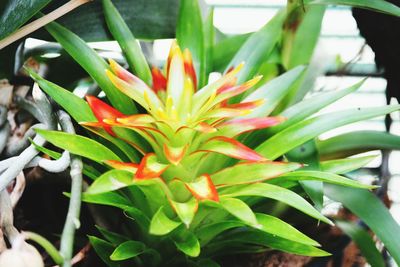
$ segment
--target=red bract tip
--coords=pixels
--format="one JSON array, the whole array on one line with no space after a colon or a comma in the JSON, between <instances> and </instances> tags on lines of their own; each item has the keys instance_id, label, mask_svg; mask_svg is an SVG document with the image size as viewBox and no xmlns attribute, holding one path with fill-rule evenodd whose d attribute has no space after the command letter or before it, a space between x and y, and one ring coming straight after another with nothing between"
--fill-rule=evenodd
<instances>
[{"instance_id":1,"label":"red bract tip","mask_svg":"<svg viewBox=\"0 0 400 267\"><path fill-rule=\"evenodd\" d=\"M166 91L167 84L167 80L162 73L161 70L155 67L152 68L152 69L153 91L157 93L160 91Z\"/></svg>"},{"instance_id":2,"label":"red bract tip","mask_svg":"<svg viewBox=\"0 0 400 267\"><path fill-rule=\"evenodd\" d=\"M85 97L93 113L99 122L102 123L105 119L114 120L119 117L124 117L125 115L112 107L99 99L96 97L87 95L86 97ZM115 135L112 131L111 127L104 125L104 129L110 134L114 136Z\"/></svg>"},{"instance_id":3,"label":"red bract tip","mask_svg":"<svg viewBox=\"0 0 400 267\"><path fill-rule=\"evenodd\" d=\"M192 58L190 51L187 49L185 49L183 54L184 66L185 71L186 75L188 75L192 81L194 90L195 92L197 89L197 79L195 70L193 65Z\"/></svg>"},{"instance_id":4,"label":"red bract tip","mask_svg":"<svg viewBox=\"0 0 400 267\"><path fill-rule=\"evenodd\" d=\"M208 174L205 174L201 176L194 182L190 183L186 183L185 185L195 198L201 201L202 200L209 200L217 202L219 202L219 196L215 186L211 178Z\"/></svg>"},{"instance_id":5,"label":"red bract tip","mask_svg":"<svg viewBox=\"0 0 400 267\"><path fill-rule=\"evenodd\" d=\"M159 163L155 154L153 153L149 153L144 156L140 163L137 171L135 177L137 179L143 179L141 180L156 178L160 177L163 172L170 166L168 165Z\"/></svg>"}]
</instances>

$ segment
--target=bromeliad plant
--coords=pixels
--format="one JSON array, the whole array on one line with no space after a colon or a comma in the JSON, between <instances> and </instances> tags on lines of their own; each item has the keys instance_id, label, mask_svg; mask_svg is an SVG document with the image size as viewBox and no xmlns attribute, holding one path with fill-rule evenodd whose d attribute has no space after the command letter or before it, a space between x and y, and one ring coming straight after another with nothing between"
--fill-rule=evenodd
<instances>
[{"instance_id":1,"label":"bromeliad plant","mask_svg":"<svg viewBox=\"0 0 400 267\"><path fill-rule=\"evenodd\" d=\"M179 266L193 264L200 266L214 266L212 259L220 255L275 249L296 254L312 256L328 256L328 253L318 248L319 244L276 216L273 205L277 201L300 211L322 222L332 223L316 209L321 206L322 182L356 188L369 189L374 187L338 175L358 168L370 161L372 157L364 157L320 162L315 137L331 129L347 124L397 111L399 106L355 109L316 116L312 116L318 111L360 87L362 82L343 90L321 94L284 108L284 99L302 78L305 66L298 66L269 81L256 76L260 53L258 42L280 33L286 12L280 12L261 30L250 37L234 57L221 78L206 83L209 72L210 56L206 40L211 34L202 28L201 15L196 1L182 1L177 32L178 42L173 42L164 70L154 67L151 71L136 41L109 0L103 0L105 16L111 32L121 45L131 68L136 76L112 60L107 64L79 38L64 28L54 23L46 27L56 40L89 72L106 94L108 101L86 95L86 101L30 71L31 75L40 86L78 122L90 132L89 137L56 131L36 130L52 144L88 159L85 165L85 174L94 180L84 194L83 201L112 206L123 210L127 217L120 234L99 227L105 239L90 237L91 244L109 266L118 266L120 261L132 261L139 266ZM302 197L307 194L315 202L316 208Z\"/></svg>"}]
</instances>

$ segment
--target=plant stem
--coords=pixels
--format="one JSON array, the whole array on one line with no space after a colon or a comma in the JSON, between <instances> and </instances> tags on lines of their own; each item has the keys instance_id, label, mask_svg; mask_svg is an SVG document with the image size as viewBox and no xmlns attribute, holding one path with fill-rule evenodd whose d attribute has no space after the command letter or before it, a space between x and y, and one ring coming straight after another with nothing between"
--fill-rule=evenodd
<instances>
[{"instance_id":1,"label":"plant stem","mask_svg":"<svg viewBox=\"0 0 400 267\"><path fill-rule=\"evenodd\" d=\"M46 239L40 235L35 233L26 231L27 232L22 232L23 236L24 236L25 240L30 240L34 241L42 247L49 255L54 261L57 265L61 265L63 262L63 258L56 248Z\"/></svg>"},{"instance_id":2,"label":"plant stem","mask_svg":"<svg viewBox=\"0 0 400 267\"><path fill-rule=\"evenodd\" d=\"M70 173L72 182L71 183L71 192L69 206L65 224L62 232L60 250L61 254L64 258L63 267L70 267L73 253L73 249L74 241L75 230L80 226L79 220L81 204L82 184L82 173L83 165L80 157L71 154ZM62 111L58 112L60 124L63 130L69 133L75 133L74 127L68 114Z\"/></svg>"}]
</instances>

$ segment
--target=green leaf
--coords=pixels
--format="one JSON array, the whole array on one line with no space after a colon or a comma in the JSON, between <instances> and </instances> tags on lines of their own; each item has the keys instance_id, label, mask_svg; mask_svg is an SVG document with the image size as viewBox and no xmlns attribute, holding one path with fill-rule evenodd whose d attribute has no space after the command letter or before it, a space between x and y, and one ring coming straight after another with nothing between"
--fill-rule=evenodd
<instances>
[{"instance_id":1,"label":"green leaf","mask_svg":"<svg viewBox=\"0 0 400 267\"><path fill-rule=\"evenodd\" d=\"M372 131L355 131L348 133L338 135L322 141L317 141L317 147L320 154L321 158L325 159L329 159L340 158L357 154L373 150L380 150L384 149L393 150L400 150L400 137L386 132Z\"/></svg>"},{"instance_id":2,"label":"green leaf","mask_svg":"<svg viewBox=\"0 0 400 267\"><path fill-rule=\"evenodd\" d=\"M301 165L297 163L266 162L254 162L252 163L246 162L237 164L231 167L226 168L218 172L211 175L211 177L215 185L228 186L239 184L242 184L258 182L276 177L287 172L292 171L301 167Z\"/></svg>"},{"instance_id":3,"label":"green leaf","mask_svg":"<svg viewBox=\"0 0 400 267\"><path fill-rule=\"evenodd\" d=\"M172 238L177 248L183 252L187 255L191 257L195 257L199 256L200 252L200 244L196 236L191 232L188 230L184 229L172 236Z\"/></svg>"},{"instance_id":4,"label":"green leaf","mask_svg":"<svg viewBox=\"0 0 400 267\"><path fill-rule=\"evenodd\" d=\"M321 27L325 11L325 6L307 6L305 13L302 6L299 6L293 11L295 14L291 13L286 22L288 26L284 32L284 39L282 51L282 56L286 69L291 69L296 66L310 63L311 58L313 54L320 35ZM295 18L297 12L300 13L301 19Z\"/></svg>"},{"instance_id":5,"label":"green leaf","mask_svg":"<svg viewBox=\"0 0 400 267\"><path fill-rule=\"evenodd\" d=\"M365 166L366 165L374 159L377 157L375 156L365 156L363 157L347 158L343 159L324 161L320 162L320 165L321 171L328 172L330 172L340 174L344 174L358 169Z\"/></svg>"},{"instance_id":6,"label":"green leaf","mask_svg":"<svg viewBox=\"0 0 400 267\"><path fill-rule=\"evenodd\" d=\"M302 233L292 226L276 217L260 213L256 213L256 217L259 224L261 226L259 230L277 236L300 243L313 246L320 246L320 244Z\"/></svg>"},{"instance_id":7,"label":"green leaf","mask_svg":"<svg viewBox=\"0 0 400 267\"><path fill-rule=\"evenodd\" d=\"M103 174L94 181L87 190L85 194L98 194L106 192L114 191L124 187L130 186L130 185L134 184L133 178L133 174L131 172L120 170L113 169L113 170L108 171Z\"/></svg>"},{"instance_id":8,"label":"green leaf","mask_svg":"<svg viewBox=\"0 0 400 267\"><path fill-rule=\"evenodd\" d=\"M285 10L283 9L276 14L265 26L255 33L252 34L241 47L234 57L231 61L226 69L227 70L238 65L242 62L245 62L245 65L240 72L238 76L238 83L241 83L247 80L253 75L254 75L264 61L265 56L268 56L273 50L275 46L281 37L283 23L286 16Z\"/></svg>"},{"instance_id":9,"label":"green leaf","mask_svg":"<svg viewBox=\"0 0 400 267\"><path fill-rule=\"evenodd\" d=\"M52 22L45 27L50 33L63 47L89 74L97 83L107 96L113 106L117 109L126 114L132 114L137 113L136 107L130 99L130 98L125 95L117 89L105 74L105 70L109 68L108 64L91 48L81 39L75 34L55 22Z\"/></svg>"},{"instance_id":10,"label":"green leaf","mask_svg":"<svg viewBox=\"0 0 400 267\"><path fill-rule=\"evenodd\" d=\"M149 229L150 234L157 235L165 235L171 232L183 223L171 220L165 213L164 214L163 207L160 207L153 217L150 224L150 231Z\"/></svg>"},{"instance_id":11,"label":"green leaf","mask_svg":"<svg viewBox=\"0 0 400 267\"><path fill-rule=\"evenodd\" d=\"M113 252L110 257L111 260L115 261L119 261L128 259L133 258L145 252L146 245L141 242L131 240L123 243L118 246Z\"/></svg>"},{"instance_id":12,"label":"green leaf","mask_svg":"<svg viewBox=\"0 0 400 267\"><path fill-rule=\"evenodd\" d=\"M155 39L174 38L175 34L176 23L179 4L179 0L166 0L162 1L156 0L113 0L113 2L131 31L136 38L150 40ZM57 21L88 42L106 41L113 40L109 32L107 26L104 22L104 15L101 1L93 1L78 8L57 20ZM42 31L35 34L37 38L49 40L49 36ZM53 1L54 5L49 5L54 9L60 1ZM62 2L68 2L65 0Z\"/></svg>"},{"instance_id":13,"label":"green leaf","mask_svg":"<svg viewBox=\"0 0 400 267\"><path fill-rule=\"evenodd\" d=\"M273 199L285 203L290 206L301 211L306 214L317 219L327 223L331 224L330 220L322 215L309 203L300 196L292 191L275 185L262 183L247 185L240 186L230 187L220 192L220 196L233 197L250 196L263 197Z\"/></svg>"},{"instance_id":14,"label":"green leaf","mask_svg":"<svg viewBox=\"0 0 400 267\"><path fill-rule=\"evenodd\" d=\"M256 108L248 115L243 117L260 117L267 116L276 108L279 103L286 95L290 90L292 86L299 78L304 71L305 67L299 66L283 74L261 86L253 92L244 98L243 102L256 101L254 100L264 99L265 101L263 104Z\"/></svg>"},{"instance_id":15,"label":"green leaf","mask_svg":"<svg viewBox=\"0 0 400 267\"><path fill-rule=\"evenodd\" d=\"M132 205L129 201L129 200L114 192L106 192L108 193L96 194L97 195L85 194L87 193L82 194L82 201L89 203L110 206L119 208L125 210L130 209Z\"/></svg>"},{"instance_id":16,"label":"green leaf","mask_svg":"<svg viewBox=\"0 0 400 267\"><path fill-rule=\"evenodd\" d=\"M94 236L88 236L89 238L90 243L96 252L99 256L107 265L112 267L116 267L120 266L120 264L115 262L112 262L109 258L109 257L112 253L114 250L114 246L110 243L102 239L98 238Z\"/></svg>"},{"instance_id":17,"label":"green leaf","mask_svg":"<svg viewBox=\"0 0 400 267\"><path fill-rule=\"evenodd\" d=\"M125 55L127 61L131 69L140 78L149 85L153 84L152 83L152 77L150 69L148 65L145 57L136 39L133 35L125 21L123 19L118 11L110 0L103 0L102 2L103 4L104 16L109 29L114 38L117 40Z\"/></svg>"},{"instance_id":18,"label":"green leaf","mask_svg":"<svg viewBox=\"0 0 400 267\"><path fill-rule=\"evenodd\" d=\"M212 239L221 233L230 229L241 227L245 225L242 221L236 220L230 220L228 221L221 221L210 224L207 224L197 229L196 230L196 236L198 237L202 247L209 243Z\"/></svg>"},{"instance_id":19,"label":"green leaf","mask_svg":"<svg viewBox=\"0 0 400 267\"><path fill-rule=\"evenodd\" d=\"M393 4L389 2L381 0L309 0L307 4L313 4L336 5L345 5L377 11L391 15L398 16L400 16L400 8Z\"/></svg>"},{"instance_id":20,"label":"green leaf","mask_svg":"<svg viewBox=\"0 0 400 267\"><path fill-rule=\"evenodd\" d=\"M220 203L219 204L227 211L234 216L240 220L253 227L258 228L261 226L258 223L255 215L251 209L246 203L239 199L233 198L224 197L220 199Z\"/></svg>"},{"instance_id":21,"label":"green leaf","mask_svg":"<svg viewBox=\"0 0 400 267\"><path fill-rule=\"evenodd\" d=\"M101 144L89 138L83 136L56 131L50 131L39 129L35 131L48 141L54 145L70 152L70 153L78 155L101 163L106 160L114 160L121 161L121 159L109 149Z\"/></svg>"},{"instance_id":22,"label":"green leaf","mask_svg":"<svg viewBox=\"0 0 400 267\"><path fill-rule=\"evenodd\" d=\"M326 185L324 189L326 195L331 199L339 202L360 218L365 224L367 224L383 243L397 264L400 264L400 238L394 238L394 235L400 233L400 226L394 219L387 208L384 205L374 194L366 190L350 188L337 185Z\"/></svg>"},{"instance_id":23,"label":"green leaf","mask_svg":"<svg viewBox=\"0 0 400 267\"><path fill-rule=\"evenodd\" d=\"M342 98L347 95L354 92L364 84L365 80L365 79L355 84L350 87L340 90L321 93L310 97L296 104L291 106L287 109L283 111L280 115L288 119L276 126L266 129L265 133L270 134L277 133L288 127L297 123L305 119L310 116L315 114L322 109Z\"/></svg>"},{"instance_id":24,"label":"green leaf","mask_svg":"<svg viewBox=\"0 0 400 267\"><path fill-rule=\"evenodd\" d=\"M28 68L26 69L32 78L36 81L42 90L47 94L56 102L67 111L70 116L77 122L83 122L97 121L97 120L86 101L76 95L61 87L51 82L44 79L32 70Z\"/></svg>"},{"instance_id":25,"label":"green leaf","mask_svg":"<svg viewBox=\"0 0 400 267\"><path fill-rule=\"evenodd\" d=\"M382 267L386 266L385 262L383 259L381 254L376 247L375 243L369 234L369 233L359 226L355 224L350 222L340 221L335 221L335 225L339 227L346 235L350 236L352 240L356 243L362 254L370 265L376 267Z\"/></svg>"},{"instance_id":26,"label":"green leaf","mask_svg":"<svg viewBox=\"0 0 400 267\"><path fill-rule=\"evenodd\" d=\"M205 69L205 48L203 28L203 24L202 19L201 12L198 1L188 0L181 0L177 25L176 32L176 36L178 43L182 49L188 48L192 54L193 60L194 65L199 82L199 88L206 84Z\"/></svg>"},{"instance_id":27,"label":"green leaf","mask_svg":"<svg viewBox=\"0 0 400 267\"><path fill-rule=\"evenodd\" d=\"M208 81L208 74L212 72L213 70L213 49L215 41L215 37L214 16L214 9L212 6L209 11L208 15L203 25L204 38L204 42L205 62L206 65L205 70L205 81L203 82L207 83Z\"/></svg>"},{"instance_id":28,"label":"green leaf","mask_svg":"<svg viewBox=\"0 0 400 267\"><path fill-rule=\"evenodd\" d=\"M188 229L197 211L198 207L198 203L196 199L192 198L186 202L176 202L172 200L170 200L178 216L181 220L186 226Z\"/></svg>"},{"instance_id":29,"label":"green leaf","mask_svg":"<svg viewBox=\"0 0 400 267\"><path fill-rule=\"evenodd\" d=\"M129 240L129 238L120 234L110 231L97 225L95 225L95 226L103 236L105 238L110 242L115 245L117 245L124 242Z\"/></svg>"},{"instance_id":30,"label":"green leaf","mask_svg":"<svg viewBox=\"0 0 400 267\"><path fill-rule=\"evenodd\" d=\"M220 243L222 246L229 247L230 244L241 243L255 244L264 246L294 254L307 256L318 257L329 256L330 254L322 250L309 245L302 244L297 242L279 237L257 230L251 230L247 231L243 231L235 233L232 233Z\"/></svg>"},{"instance_id":31,"label":"green leaf","mask_svg":"<svg viewBox=\"0 0 400 267\"><path fill-rule=\"evenodd\" d=\"M344 125L380 116L393 112L399 109L400 105L392 105L390 106L360 109L353 109L325 114L302 121L288 128L287 128L273 136L256 148L257 152L269 159L275 159L294 148L329 130L337 128Z\"/></svg>"},{"instance_id":32,"label":"green leaf","mask_svg":"<svg viewBox=\"0 0 400 267\"><path fill-rule=\"evenodd\" d=\"M245 33L247 34L236 35L226 38L220 41L213 46L212 51L212 58L213 70L216 71L223 72L223 70L227 68L228 65L240 48L247 40L253 33Z\"/></svg>"},{"instance_id":33,"label":"green leaf","mask_svg":"<svg viewBox=\"0 0 400 267\"><path fill-rule=\"evenodd\" d=\"M49 3L52 1L50 0L33 0L29 1L21 0L5 0L0 3L0 40L1 40L11 34L19 28L38 12Z\"/></svg>"},{"instance_id":34,"label":"green leaf","mask_svg":"<svg viewBox=\"0 0 400 267\"><path fill-rule=\"evenodd\" d=\"M279 184L280 182L291 181L299 181L308 180L321 181L327 183L336 184L351 187L357 188L372 189L377 187L366 184L363 184L359 182L344 177L336 174L326 172L314 171L303 171L299 170L301 171L296 171L282 175L277 178L273 179L268 182Z\"/></svg>"}]
</instances>

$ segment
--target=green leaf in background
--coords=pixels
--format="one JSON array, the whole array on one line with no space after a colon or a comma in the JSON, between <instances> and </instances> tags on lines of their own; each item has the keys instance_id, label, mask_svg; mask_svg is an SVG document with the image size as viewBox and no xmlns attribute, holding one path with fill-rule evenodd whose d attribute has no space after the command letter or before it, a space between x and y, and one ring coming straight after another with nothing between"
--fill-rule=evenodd
<instances>
[{"instance_id":1,"label":"green leaf in background","mask_svg":"<svg viewBox=\"0 0 400 267\"><path fill-rule=\"evenodd\" d=\"M255 33L252 34L241 47L229 64L226 70L238 66L241 62L245 62L245 65L240 72L238 76L238 83L242 83L252 77L256 72L262 64L266 55L267 57L273 50L275 46L281 37L283 23L286 16L285 10L282 10L276 14L265 26Z\"/></svg>"},{"instance_id":2,"label":"green leaf in background","mask_svg":"<svg viewBox=\"0 0 400 267\"><path fill-rule=\"evenodd\" d=\"M335 136L325 140L318 140L317 145L320 155L322 159L331 159L340 158L357 154L373 150L380 150L384 149L393 150L400 150L400 136L394 135L386 132L374 131L356 131L348 133Z\"/></svg>"},{"instance_id":3,"label":"green leaf in background","mask_svg":"<svg viewBox=\"0 0 400 267\"><path fill-rule=\"evenodd\" d=\"M123 19L118 11L110 0L102 0L103 5L104 15L109 29L115 40L117 40L121 48L125 55L127 61L132 71L140 78L149 85L153 84L152 83L152 77L150 69L148 65L145 57L136 39L133 35L125 21Z\"/></svg>"},{"instance_id":4,"label":"green leaf in background","mask_svg":"<svg viewBox=\"0 0 400 267\"><path fill-rule=\"evenodd\" d=\"M37 129L35 131L48 141L56 146L68 151L73 154L79 155L86 158L102 163L106 160L114 160L121 161L120 158L109 149L101 144L89 138L78 135L57 131L51 131Z\"/></svg>"},{"instance_id":5,"label":"green leaf in background","mask_svg":"<svg viewBox=\"0 0 400 267\"><path fill-rule=\"evenodd\" d=\"M296 104L291 106L279 114L287 119L287 120L280 124L276 126L266 129L266 132L269 134L277 133L286 128L316 113L322 109L342 98L347 95L352 93L359 89L365 81L365 79L345 89L328 92L321 93L310 97Z\"/></svg>"},{"instance_id":6,"label":"green leaf in background","mask_svg":"<svg viewBox=\"0 0 400 267\"><path fill-rule=\"evenodd\" d=\"M363 184L359 182L353 180L336 174L324 172L316 171L309 171L305 170L305 171L299 170L301 171L296 171L282 175L280 177L270 180L269 182L278 184L285 181L289 180L293 181L312 180L321 181L327 183L342 185L349 187L369 189L372 189L376 187L367 184Z\"/></svg>"},{"instance_id":7,"label":"green leaf in background","mask_svg":"<svg viewBox=\"0 0 400 267\"><path fill-rule=\"evenodd\" d=\"M292 207L299 210L308 215L312 217L327 223L331 224L330 220L318 212L313 206L300 196L292 191L275 185L262 183L248 185L238 186L228 188L220 192L220 196L232 197L251 196L268 198L283 202Z\"/></svg>"},{"instance_id":8,"label":"green leaf in background","mask_svg":"<svg viewBox=\"0 0 400 267\"><path fill-rule=\"evenodd\" d=\"M38 12L49 3L52 1L50 0L32 0L28 1L24 0L6 0L0 2L0 40L6 37L15 31L19 28Z\"/></svg>"},{"instance_id":9,"label":"green leaf in background","mask_svg":"<svg viewBox=\"0 0 400 267\"><path fill-rule=\"evenodd\" d=\"M377 157L375 156L366 156L362 157L348 158L343 159L324 161L320 162L320 167L321 171L334 173L339 174L344 174L358 169L365 166L366 165L374 159Z\"/></svg>"},{"instance_id":10,"label":"green leaf in background","mask_svg":"<svg viewBox=\"0 0 400 267\"><path fill-rule=\"evenodd\" d=\"M108 266L113 267L117 267L121 264L111 261L109 257L115 249L113 245L110 243L104 240L94 236L88 236L89 238L90 243L96 252L99 256Z\"/></svg>"},{"instance_id":11,"label":"green leaf in background","mask_svg":"<svg viewBox=\"0 0 400 267\"><path fill-rule=\"evenodd\" d=\"M243 117L259 117L268 116L285 96L288 92L293 84L296 82L303 72L305 68L304 66L299 66L281 75L261 86L244 98L243 102L254 101L254 100L265 99L265 102L261 105L253 110L249 115Z\"/></svg>"},{"instance_id":12,"label":"green leaf in background","mask_svg":"<svg viewBox=\"0 0 400 267\"><path fill-rule=\"evenodd\" d=\"M179 5L179 0L112 0L112 1L133 34L137 38L150 40L154 39L173 38L175 34L176 23ZM79 36L87 42L104 41L113 40L109 32L107 26L104 22L104 15L101 1L92 1L78 8L57 20L60 23ZM40 31L34 34L34 37L41 39L51 40L50 36L43 31ZM65 0L55 1L49 5L49 10L56 8L60 2L68 2Z\"/></svg>"},{"instance_id":13,"label":"green leaf in background","mask_svg":"<svg viewBox=\"0 0 400 267\"><path fill-rule=\"evenodd\" d=\"M369 233L359 226L353 223L344 221L335 221L335 225L337 226L356 243L362 254L370 265L374 267L382 267L386 266L385 262L381 254L376 247L375 243L369 234Z\"/></svg>"},{"instance_id":14,"label":"green leaf in background","mask_svg":"<svg viewBox=\"0 0 400 267\"><path fill-rule=\"evenodd\" d=\"M205 49L205 43L204 38L202 17L201 12L198 1L188 0L181 0L177 25L176 32L176 36L179 46L183 49L188 48L191 53L193 58L193 62L196 72L198 79L198 88L202 88L206 84L205 62L206 58Z\"/></svg>"},{"instance_id":15,"label":"green leaf in background","mask_svg":"<svg viewBox=\"0 0 400 267\"><path fill-rule=\"evenodd\" d=\"M387 1L381 0L307 0L306 3L307 4L315 5L313 4L333 5L345 5L350 6L378 11L384 13L396 16L400 16L400 8L397 6Z\"/></svg>"},{"instance_id":16,"label":"green leaf in background","mask_svg":"<svg viewBox=\"0 0 400 267\"><path fill-rule=\"evenodd\" d=\"M400 105L394 105L382 107L353 109L349 110L329 113L305 120L283 130L267 140L255 149L257 152L269 159L275 159L294 148L323 133L332 129L348 124L384 115L395 111L399 109Z\"/></svg>"},{"instance_id":17,"label":"green leaf in background","mask_svg":"<svg viewBox=\"0 0 400 267\"><path fill-rule=\"evenodd\" d=\"M204 37L204 41L205 63L206 67L205 68L205 79L204 83L206 84L208 83L208 79L207 75L213 71L213 49L215 41L215 30L216 32L213 22L214 24L214 8L210 8L208 15L205 20L203 26Z\"/></svg>"},{"instance_id":18,"label":"green leaf in background","mask_svg":"<svg viewBox=\"0 0 400 267\"><path fill-rule=\"evenodd\" d=\"M308 64L310 61L313 54L319 38L323 19L326 6L307 6L305 12L302 6L297 6L295 11L294 9L287 19L285 26L283 46L282 49L282 60L287 70L299 65ZM294 11L296 14L297 12L301 13L300 18L296 19L291 17Z\"/></svg>"},{"instance_id":19,"label":"green leaf in background","mask_svg":"<svg viewBox=\"0 0 400 267\"><path fill-rule=\"evenodd\" d=\"M400 231L400 226L394 219L387 208L384 205L376 196L367 190L351 188L337 185L325 185L324 190L325 194L331 199L341 203L352 212L356 215L366 224L367 224L383 243L397 264L400 264L400 238L398 238Z\"/></svg>"},{"instance_id":20,"label":"green leaf in background","mask_svg":"<svg viewBox=\"0 0 400 267\"><path fill-rule=\"evenodd\" d=\"M98 194L106 192L118 190L118 189L129 186L133 184L133 175L131 172L120 170L114 169L109 171L108 171L103 174L94 181L86 191L86 194Z\"/></svg>"},{"instance_id":21,"label":"green leaf in background","mask_svg":"<svg viewBox=\"0 0 400 267\"><path fill-rule=\"evenodd\" d=\"M109 68L108 64L91 48L81 39L75 34L55 22L52 22L45 27L50 33L63 47L91 76L105 93L113 106L125 114L132 114L137 113L134 103L125 95L117 89L105 74L105 70Z\"/></svg>"},{"instance_id":22,"label":"green leaf in background","mask_svg":"<svg viewBox=\"0 0 400 267\"><path fill-rule=\"evenodd\" d=\"M247 40L253 33L245 33L247 34L236 35L224 38L213 46L212 51L212 60L213 70L216 71L222 72L226 69L228 65L235 55L240 48Z\"/></svg>"},{"instance_id":23,"label":"green leaf in background","mask_svg":"<svg viewBox=\"0 0 400 267\"><path fill-rule=\"evenodd\" d=\"M111 260L115 261L119 261L128 259L133 258L145 252L146 245L141 242L131 240L123 243L118 246L113 252L110 257Z\"/></svg>"}]
</instances>

